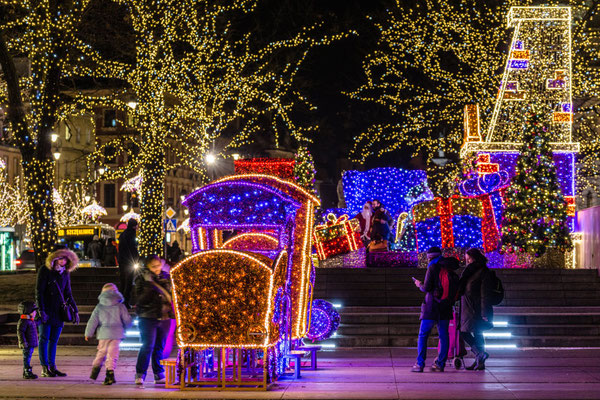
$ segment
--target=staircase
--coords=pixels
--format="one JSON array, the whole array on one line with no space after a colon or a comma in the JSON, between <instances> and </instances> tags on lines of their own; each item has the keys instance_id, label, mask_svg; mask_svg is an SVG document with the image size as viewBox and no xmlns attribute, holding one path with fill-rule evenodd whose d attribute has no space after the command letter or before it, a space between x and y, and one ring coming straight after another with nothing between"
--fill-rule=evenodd
<instances>
[{"instance_id":1,"label":"staircase","mask_svg":"<svg viewBox=\"0 0 600 400\"><path fill-rule=\"evenodd\" d=\"M488 347L597 347L600 343L600 278L595 270L503 270L495 270L505 289L505 301L495 308L495 328L485 333ZM416 346L419 327L419 307L424 295L413 285L411 277L423 280L426 270L411 268L380 268L348 269L317 269L314 298L325 299L339 306L341 325L336 335L323 344L340 347L375 347ZM429 344L436 347L437 337L431 337Z\"/></svg>"}]
</instances>

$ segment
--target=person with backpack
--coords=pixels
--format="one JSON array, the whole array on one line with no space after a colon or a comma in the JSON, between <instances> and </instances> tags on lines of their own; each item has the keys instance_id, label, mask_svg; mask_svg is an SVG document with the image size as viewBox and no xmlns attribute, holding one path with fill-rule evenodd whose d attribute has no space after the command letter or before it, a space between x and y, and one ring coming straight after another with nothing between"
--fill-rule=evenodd
<instances>
[{"instance_id":1,"label":"person with backpack","mask_svg":"<svg viewBox=\"0 0 600 400\"><path fill-rule=\"evenodd\" d=\"M488 269L486 258L479 249L474 248L467 250L465 258L467 266L460 279L458 293L461 298L461 337L470 347L475 357L473 364L465 368L468 370L485 370L485 360L490 356L485 350L485 344L483 332L492 328L494 294L495 274Z\"/></svg>"},{"instance_id":2,"label":"person with backpack","mask_svg":"<svg viewBox=\"0 0 600 400\"><path fill-rule=\"evenodd\" d=\"M423 372L425 365L428 338L434 325L437 325L440 344L437 358L431 368L431 372L443 372L448 355L449 343L449 322L452 317L452 306L458 290L458 277L454 271L458 266L457 260L452 258L443 258L439 247L432 247L427 250L428 266L424 282L413 278L415 285L426 295L422 304L420 318L421 322L418 340L418 353L417 360L412 368L411 372Z\"/></svg>"}]
</instances>

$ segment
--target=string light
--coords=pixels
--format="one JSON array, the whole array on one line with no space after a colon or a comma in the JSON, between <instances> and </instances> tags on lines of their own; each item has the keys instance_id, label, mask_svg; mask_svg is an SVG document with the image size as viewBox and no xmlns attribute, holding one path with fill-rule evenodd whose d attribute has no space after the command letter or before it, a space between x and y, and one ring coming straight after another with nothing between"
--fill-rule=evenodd
<instances>
[{"instance_id":1,"label":"string light","mask_svg":"<svg viewBox=\"0 0 600 400\"><path fill-rule=\"evenodd\" d=\"M356 219L348 220L348 215L343 215L338 218L331 212L327 217L327 223L323 225L316 225L313 235L314 243L320 261L335 255L342 254L354 251L365 246L360 238L360 222Z\"/></svg>"}]
</instances>

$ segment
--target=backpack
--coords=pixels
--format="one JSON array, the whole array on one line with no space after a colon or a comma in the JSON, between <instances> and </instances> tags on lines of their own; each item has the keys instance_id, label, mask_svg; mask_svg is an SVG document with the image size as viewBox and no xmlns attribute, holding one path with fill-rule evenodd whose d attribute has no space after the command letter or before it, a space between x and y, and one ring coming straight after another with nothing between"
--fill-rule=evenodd
<instances>
[{"instance_id":1,"label":"backpack","mask_svg":"<svg viewBox=\"0 0 600 400\"><path fill-rule=\"evenodd\" d=\"M503 301L504 297L504 289L501 280L498 278L493 270L489 270L490 278L493 283L493 288L489 294L489 301L491 305L498 305Z\"/></svg>"},{"instance_id":2,"label":"backpack","mask_svg":"<svg viewBox=\"0 0 600 400\"><path fill-rule=\"evenodd\" d=\"M440 269L438 280L438 287L436 291L439 303L443 301L453 303L456 301L458 293L459 283L460 280L458 275L452 269L454 261L458 264L458 259L452 257L444 259L444 265Z\"/></svg>"}]
</instances>

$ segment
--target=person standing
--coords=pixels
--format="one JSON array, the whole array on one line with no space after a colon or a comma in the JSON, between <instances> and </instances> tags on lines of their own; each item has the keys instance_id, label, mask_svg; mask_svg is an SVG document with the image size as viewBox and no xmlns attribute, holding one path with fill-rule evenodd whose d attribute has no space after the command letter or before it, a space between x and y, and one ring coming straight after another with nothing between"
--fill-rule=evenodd
<instances>
[{"instance_id":1,"label":"person standing","mask_svg":"<svg viewBox=\"0 0 600 400\"><path fill-rule=\"evenodd\" d=\"M23 353L23 379L36 379L39 377L32 372L32 368L30 363L34 350L38 345L37 327L35 321L37 306L33 301L24 301L19 304L18 309L20 316L20 318L17 324L17 332L19 347Z\"/></svg>"},{"instance_id":2,"label":"person standing","mask_svg":"<svg viewBox=\"0 0 600 400\"><path fill-rule=\"evenodd\" d=\"M106 267L112 267L117 266L117 247L115 246L115 242L113 238L108 238L107 243L104 249L103 260L103 265Z\"/></svg>"},{"instance_id":3,"label":"person standing","mask_svg":"<svg viewBox=\"0 0 600 400\"><path fill-rule=\"evenodd\" d=\"M383 240L389 241L390 237L390 231L391 217L388 211L384 207L384 205L378 200L376 199L372 201L372 216L370 232L370 236L372 240L379 237Z\"/></svg>"},{"instance_id":4,"label":"person standing","mask_svg":"<svg viewBox=\"0 0 600 400\"><path fill-rule=\"evenodd\" d=\"M147 257L143 268L137 275L135 279L136 311L139 318L139 327L142 344L137 357L135 381L136 385L142 385L145 379L148 367L151 361L154 377L154 382L159 385L165 382L164 367L159 363L164 357L164 350L174 313L172 299L170 274L162 269L165 261L156 255Z\"/></svg>"},{"instance_id":5,"label":"person standing","mask_svg":"<svg viewBox=\"0 0 600 400\"><path fill-rule=\"evenodd\" d=\"M74 252L66 249L59 249L48 255L45 266L38 271L36 289L36 302L38 306L40 323L39 328L39 357L42 368L42 377L65 377L67 374L58 370L55 363L57 344L65 322L61 310L63 300L73 309L73 320L74 324L79 324L79 316L76 304L72 295L70 274L77 266L79 260Z\"/></svg>"},{"instance_id":6,"label":"person standing","mask_svg":"<svg viewBox=\"0 0 600 400\"><path fill-rule=\"evenodd\" d=\"M128 309L132 307L130 304L134 273L136 264L138 263L139 256L136 235L136 229L139 223L134 219L129 219L126 229L121 233L119 237L118 260L121 285L120 290L124 297L124 304Z\"/></svg>"},{"instance_id":7,"label":"person standing","mask_svg":"<svg viewBox=\"0 0 600 400\"><path fill-rule=\"evenodd\" d=\"M98 340L97 354L92 364L92 370L89 379L96 380L100 372L102 365L106 358L106 377L103 384L108 385L116 383L114 373L119 355L119 347L122 340L125 336L125 331L131 323L131 317L123 304L123 297L114 283L106 283L98 297L99 303L95 308L91 315L86 327L85 334L85 340L88 341L95 333Z\"/></svg>"},{"instance_id":8,"label":"person standing","mask_svg":"<svg viewBox=\"0 0 600 400\"><path fill-rule=\"evenodd\" d=\"M485 343L483 331L493 328L493 309L490 298L494 283L490 272L487 266L487 259L479 249L473 248L468 250L465 257L467 265L461 276L459 286L459 294L461 296L461 338L470 346L475 358L474 363L466 368L468 370L485 370L485 360L490 356L485 350Z\"/></svg>"},{"instance_id":9,"label":"person standing","mask_svg":"<svg viewBox=\"0 0 600 400\"><path fill-rule=\"evenodd\" d=\"M412 368L411 372L423 372L427 353L427 342L433 326L437 324L440 345L437 358L431 368L432 372L443 372L448 355L449 343L449 322L452 317L452 304L458 288L458 279L452 279L456 275L442 256L440 247L432 247L427 250L428 266L424 282L413 278L416 286L426 295L422 304L420 317L421 321L418 339L418 353L416 362ZM456 287L452 284L454 280Z\"/></svg>"},{"instance_id":10,"label":"person standing","mask_svg":"<svg viewBox=\"0 0 600 400\"><path fill-rule=\"evenodd\" d=\"M369 235L371 226L372 212L372 205L370 201L369 201L364 204L362 211L354 217L359 220L360 226L360 235L364 245L367 247L370 240L370 236Z\"/></svg>"},{"instance_id":11,"label":"person standing","mask_svg":"<svg viewBox=\"0 0 600 400\"><path fill-rule=\"evenodd\" d=\"M178 263L183 257L183 253L178 243L178 241L174 241L170 249L168 254L169 260L169 264L171 267Z\"/></svg>"},{"instance_id":12,"label":"person standing","mask_svg":"<svg viewBox=\"0 0 600 400\"><path fill-rule=\"evenodd\" d=\"M88 246L87 255L90 260L94 261L97 266L100 266L103 256L102 252L103 248L102 244L98 236L99 235L94 235L92 240Z\"/></svg>"}]
</instances>

